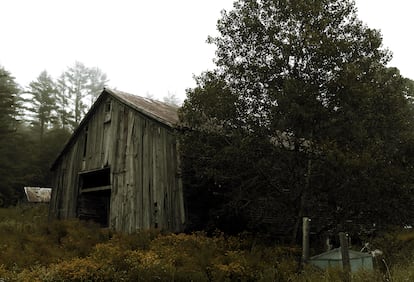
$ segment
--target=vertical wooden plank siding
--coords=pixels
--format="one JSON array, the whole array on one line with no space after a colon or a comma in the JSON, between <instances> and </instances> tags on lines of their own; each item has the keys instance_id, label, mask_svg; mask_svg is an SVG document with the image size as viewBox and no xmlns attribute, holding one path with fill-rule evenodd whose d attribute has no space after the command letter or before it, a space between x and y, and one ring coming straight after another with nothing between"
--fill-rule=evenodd
<instances>
[{"instance_id":1,"label":"vertical wooden plank siding","mask_svg":"<svg viewBox=\"0 0 414 282\"><path fill-rule=\"evenodd\" d=\"M110 166L111 196L110 205L109 226L116 230L131 233L138 230L158 227L170 231L182 231L185 217L181 182L178 171L179 167L175 132L171 128L145 116L141 113L108 96L95 110L83 124L84 128L78 130L77 135L67 151L61 157L54 171L54 186L50 206L50 216L54 218L70 218L76 216L77 204L79 193L79 172L99 169ZM111 101L111 113L110 120L106 119L105 104ZM83 154L86 137L85 129L88 125L86 151L86 157Z\"/></svg>"}]
</instances>

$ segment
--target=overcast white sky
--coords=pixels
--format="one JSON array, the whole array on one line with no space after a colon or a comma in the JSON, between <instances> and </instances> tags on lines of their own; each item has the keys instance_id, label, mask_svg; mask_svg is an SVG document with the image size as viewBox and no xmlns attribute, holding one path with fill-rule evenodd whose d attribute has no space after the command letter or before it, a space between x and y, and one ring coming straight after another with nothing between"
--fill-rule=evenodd
<instances>
[{"instance_id":1,"label":"overcast white sky","mask_svg":"<svg viewBox=\"0 0 414 282\"><path fill-rule=\"evenodd\" d=\"M0 64L13 75L21 86L27 86L30 81L35 80L42 70L46 70L56 78L77 60L89 67L98 67L107 74L110 81L108 86L124 91L143 96L150 94L160 99L170 92L184 99L185 89L194 86L193 74L199 75L204 70L213 69L214 47L205 43L208 35L216 35L216 23L222 9L229 10L232 6L233 0L63 0L0 0ZM394 54L394 58L390 65L398 67L403 75L414 79L413 47L414 0L356 0L360 18L371 27L381 29L385 44Z\"/></svg>"}]
</instances>

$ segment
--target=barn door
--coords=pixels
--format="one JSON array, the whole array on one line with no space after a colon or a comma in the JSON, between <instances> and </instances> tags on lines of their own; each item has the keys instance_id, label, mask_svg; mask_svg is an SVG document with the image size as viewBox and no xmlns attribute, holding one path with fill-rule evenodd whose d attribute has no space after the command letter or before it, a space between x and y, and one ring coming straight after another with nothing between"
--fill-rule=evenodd
<instances>
[{"instance_id":1,"label":"barn door","mask_svg":"<svg viewBox=\"0 0 414 282\"><path fill-rule=\"evenodd\" d=\"M109 227L110 200L111 196L110 172L110 168L104 169L94 170L80 173L80 191L78 199L77 212L77 216L82 220L90 220L99 224L103 227Z\"/></svg>"}]
</instances>

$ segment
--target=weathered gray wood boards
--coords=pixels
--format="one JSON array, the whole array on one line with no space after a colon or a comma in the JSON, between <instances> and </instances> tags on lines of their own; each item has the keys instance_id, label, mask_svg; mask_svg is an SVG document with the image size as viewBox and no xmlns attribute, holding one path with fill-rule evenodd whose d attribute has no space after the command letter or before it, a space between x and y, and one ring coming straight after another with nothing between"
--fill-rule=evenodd
<instances>
[{"instance_id":1,"label":"weathered gray wood boards","mask_svg":"<svg viewBox=\"0 0 414 282\"><path fill-rule=\"evenodd\" d=\"M173 231L181 231L185 220L182 186L179 174L176 134L174 124L178 121L177 108L143 98L112 90L105 90L76 130L72 137L52 167L55 174L50 210L50 216L57 218L83 217L92 219L99 218L98 222L105 223L116 230L127 232L133 232L140 229L157 228ZM107 209L106 218L102 218L102 211Z\"/></svg>"}]
</instances>

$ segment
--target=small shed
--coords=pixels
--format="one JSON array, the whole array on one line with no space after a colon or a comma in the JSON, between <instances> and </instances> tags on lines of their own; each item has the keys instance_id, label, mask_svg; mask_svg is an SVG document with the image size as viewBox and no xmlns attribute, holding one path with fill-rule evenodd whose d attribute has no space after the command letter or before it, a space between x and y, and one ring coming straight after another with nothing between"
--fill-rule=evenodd
<instances>
[{"instance_id":1,"label":"small shed","mask_svg":"<svg viewBox=\"0 0 414 282\"><path fill-rule=\"evenodd\" d=\"M314 256L310 258L309 263L310 263L320 268L325 269L329 267L337 267L342 268L342 259L341 248L337 248L327 252ZM351 250L349 250L350 264L351 268L351 272L356 272L363 269L366 270L373 270L373 261L372 257L369 253L365 253Z\"/></svg>"},{"instance_id":2,"label":"small shed","mask_svg":"<svg viewBox=\"0 0 414 282\"><path fill-rule=\"evenodd\" d=\"M24 187L24 189L28 203L49 203L51 198L52 189L51 188L33 187Z\"/></svg>"}]
</instances>

